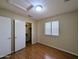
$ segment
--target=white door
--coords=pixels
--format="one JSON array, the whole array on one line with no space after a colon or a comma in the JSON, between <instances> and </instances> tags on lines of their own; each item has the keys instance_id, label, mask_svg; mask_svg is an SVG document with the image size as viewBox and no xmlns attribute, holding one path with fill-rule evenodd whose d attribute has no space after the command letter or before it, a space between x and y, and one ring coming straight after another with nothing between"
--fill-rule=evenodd
<instances>
[{"instance_id":1,"label":"white door","mask_svg":"<svg viewBox=\"0 0 79 59\"><path fill-rule=\"evenodd\" d=\"M25 22L20 20L15 20L15 51L17 51L25 47Z\"/></svg>"},{"instance_id":2,"label":"white door","mask_svg":"<svg viewBox=\"0 0 79 59\"><path fill-rule=\"evenodd\" d=\"M9 18L0 16L0 57L3 57L11 53L11 19Z\"/></svg>"}]
</instances>

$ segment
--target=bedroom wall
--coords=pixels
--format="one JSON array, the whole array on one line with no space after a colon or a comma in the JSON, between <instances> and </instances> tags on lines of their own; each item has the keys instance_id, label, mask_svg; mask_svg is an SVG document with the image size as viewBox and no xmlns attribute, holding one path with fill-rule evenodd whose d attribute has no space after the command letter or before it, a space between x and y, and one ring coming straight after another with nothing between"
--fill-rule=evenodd
<instances>
[{"instance_id":1,"label":"bedroom wall","mask_svg":"<svg viewBox=\"0 0 79 59\"><path fill-rule=\"evenodd\" d=\"M36 43L36 30L35 32L36 28L36 21L29 18L27 18L23 16L12 12L4 9L0 9L0 16L2 16L9 17L13 19L17 19L22 20L26 22L32 23L32 44Z\"/></svg>"},{"instance_id":2,"label":"bedroom wall","mask_svg":"<svg viewBox=\"0 0 79 59\"><path fill-rule=\"evenodd\" d=\"M78 36L77 38L78 34L78 29L77 31L78 27L77 29L78 21L78 14L77 13L79 12L75 11L74 12L66 13L65 13L61 15L55 16L47 19L41 20L38 21L37 26L37 40L38 38L37 42L44 44L51 47L57 48L57 49L65 51L72 54L77 55L78 53L78 49L77 51L78 47L77 48L78 44ZM60 26L60 32L58 37L50 36L45 35L44 32L44 23L48 21L53 21L54 20L59 20Z\"/></svg>"}]
</instances>

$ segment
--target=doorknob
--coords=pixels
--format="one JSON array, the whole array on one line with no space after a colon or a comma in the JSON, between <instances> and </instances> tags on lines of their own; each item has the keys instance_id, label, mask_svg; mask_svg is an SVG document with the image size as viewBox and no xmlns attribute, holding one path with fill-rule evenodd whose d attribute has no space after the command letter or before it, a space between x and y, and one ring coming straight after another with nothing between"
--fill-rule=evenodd
<instances>
[{"instance_id":1,"label":"doorknob","mask_svg":"<svg viewBox=\"0 0 79 59\"><path fill-rule=\"evenodd\" d=\"M11 39L11 37L7 38L10 39Z\"/></svg>"}]
</instances>

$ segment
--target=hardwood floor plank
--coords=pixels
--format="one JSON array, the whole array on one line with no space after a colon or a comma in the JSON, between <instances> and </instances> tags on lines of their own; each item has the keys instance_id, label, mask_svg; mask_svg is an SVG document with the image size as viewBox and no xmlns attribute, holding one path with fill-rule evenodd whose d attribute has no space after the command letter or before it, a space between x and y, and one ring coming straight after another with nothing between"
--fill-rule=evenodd
<instances>
[{"instance_id":1,"label":"hardwood floor plank","mask_svg":"<svg viewBox=\"0 0 79 59\"><path fill-rule=\"evenodd\" d=\"M54 48L51 48L47 46L40 44L36 43L38 44L30 45L29 45L25 48L24 49L13 54L9 57L7 58L3 58L6 59L78 59L78 57L71 54L69 54L65 52L58 50Z\"/></svg>"}]
</instances>

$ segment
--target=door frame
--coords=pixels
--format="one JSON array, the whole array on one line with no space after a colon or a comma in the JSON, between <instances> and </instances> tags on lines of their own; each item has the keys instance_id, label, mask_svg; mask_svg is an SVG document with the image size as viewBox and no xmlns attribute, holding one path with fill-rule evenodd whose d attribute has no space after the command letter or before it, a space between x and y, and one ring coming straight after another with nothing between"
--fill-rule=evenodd
<instances>
[{"instance_id":1,"label":"door frame","mask_svg":"<svg viewBox=\"0 0 79 59\"><path fill-rule=\"evenodd\" d=\"M31 24L31 44L33 44L33 33L32 35L33 28L32 30L33 26L33 23L29 22L25 22L25 41L26 39L26 24L29 23ZM26 44L27 44L27 43L26 42Z\"/></svg>"},{"instance_id":2,"label":"door frame","mask_svg":"<svg viewBox=\"0 0 79 59\"><path fill-rule=\"evenodd\" d=\"M11 17L11 38L12 36L11 45L11 53L14 53L15 51L15 19L12 19Z\"/></svg>"}]
</instances>

